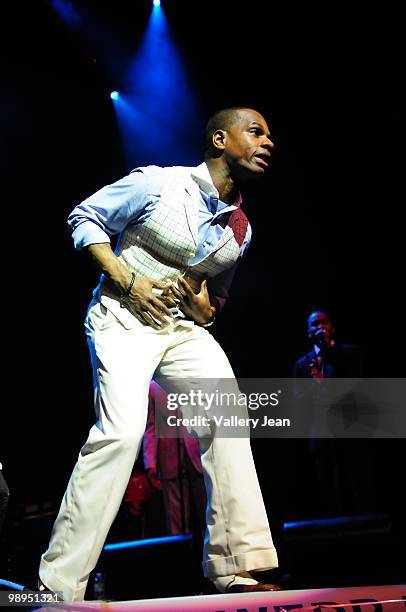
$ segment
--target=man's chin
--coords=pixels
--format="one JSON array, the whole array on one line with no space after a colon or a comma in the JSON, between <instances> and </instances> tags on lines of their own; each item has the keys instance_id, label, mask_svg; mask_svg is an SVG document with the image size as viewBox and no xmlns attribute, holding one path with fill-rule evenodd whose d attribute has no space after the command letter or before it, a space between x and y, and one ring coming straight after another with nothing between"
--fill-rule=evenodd
<instances>
[{"instance_id":1,"label":"man's chin","mask_svg":"<svg viewBox=\"0 0 406 612\"><path fill-rule=\"evenodd\" d=\"M245 166L241 167L237 179L243 181L255 181L266 175L266 168L255 164L250 164L249 166Z\"/></svg>"}]
</instances>

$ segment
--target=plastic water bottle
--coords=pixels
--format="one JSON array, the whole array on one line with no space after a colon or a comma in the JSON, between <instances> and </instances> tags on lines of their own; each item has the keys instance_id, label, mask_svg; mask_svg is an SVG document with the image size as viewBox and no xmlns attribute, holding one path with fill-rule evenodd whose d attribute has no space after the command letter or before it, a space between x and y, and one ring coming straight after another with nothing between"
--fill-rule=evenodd
<instances>
[{"instance_id":1,"label":"plastic water bottle","mask_svg":"<svg viewBox=\"0 0 406 612\"><path fill-rule=\"evenodd\" d=\"M93 588L93 593L95 600L104 600L105 598L105 585L104 574L101 572L97 572L95 575L94 579Z\"/></svg>"}]
</instances>

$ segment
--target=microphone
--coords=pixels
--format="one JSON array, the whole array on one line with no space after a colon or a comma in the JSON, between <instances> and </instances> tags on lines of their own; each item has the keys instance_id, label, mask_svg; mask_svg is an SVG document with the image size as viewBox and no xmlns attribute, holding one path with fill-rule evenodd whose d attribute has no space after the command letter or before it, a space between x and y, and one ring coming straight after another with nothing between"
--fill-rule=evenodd
<instances>
[{"instance_id":1,"label":"microphone","mask_svg":"<svg viewBox=\"0 0 406 612\"><path fill-rule=\"evenodd\" d=\"M322 350L325 350L329 348L327 337L326 333L324 329L318 329L313 335L314 341L317 346Z\"/></svg>"}]
</instances>

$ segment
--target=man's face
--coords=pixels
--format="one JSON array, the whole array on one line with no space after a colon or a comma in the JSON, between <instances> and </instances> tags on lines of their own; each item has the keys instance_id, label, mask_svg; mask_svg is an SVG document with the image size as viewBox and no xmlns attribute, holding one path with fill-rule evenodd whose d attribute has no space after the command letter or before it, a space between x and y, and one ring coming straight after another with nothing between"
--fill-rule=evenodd
<instances>
[{"instance_id":1,"label":"man's face","mask_svg":"<svg viewBox=\"0 0 406 612\"><path fill-rule=\"evenodd\" d=\"M239 119L225 132L224 149L224 155L230 169L231 175L240 180L247 180L262 176L267 170L270 164L271 154L274 148L274 144L270 139L270 135L268 126L262 115L255 111L250 109L244 109L239 112Z\"/></svg>"},{"instance_id":2,"label":"man's face","mask_svg":"<svg viewBox=\"0 0 406 612\"><path fill-rule=\"evenodd\" d=\"M333 337L335 330L333 325L328 315L321 311L315 311L309 316L308 321L308 336L312 341L320 334L322 334L327 342L331 341Z\"/></svg>"}]
</instances>

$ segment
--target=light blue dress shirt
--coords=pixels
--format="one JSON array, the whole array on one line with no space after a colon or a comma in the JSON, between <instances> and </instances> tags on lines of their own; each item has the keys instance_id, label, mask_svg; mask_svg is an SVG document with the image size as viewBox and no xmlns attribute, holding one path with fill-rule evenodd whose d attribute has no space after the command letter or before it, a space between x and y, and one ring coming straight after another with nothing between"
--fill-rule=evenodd
<instances>
[{"instance_id":1,"label":"light blue dress shirt","mask_svg":"<svg viewBox=\"0 0 406 612\"><path fill-rule=\"evenodd\" d=\"M164 183L164 169L156 166L150 166L135 169L128 175L113 184L104 187L75 207L67 219L72 229L75 248L81 249L91 244L110 242L111 237L121 233L128 225L143 223L150 217L159 202ZM219 222L222 215L234 211L240 204L242 198L238 199L235 205L230 205L220 200L218 192L212 182L207 166L205 162L190 172L200 187L198 226L198 242L195 257L189 261L191 265L199 262L211 252L222 236L224 229ZM241 256L248 246L251 238L251 229L248 225L248 230L240 252Z\"/></svg>"}]
</instances>

